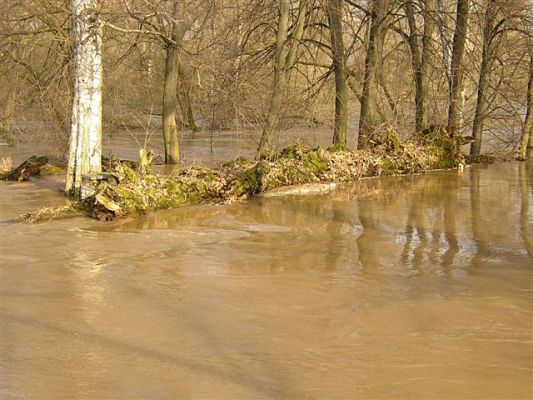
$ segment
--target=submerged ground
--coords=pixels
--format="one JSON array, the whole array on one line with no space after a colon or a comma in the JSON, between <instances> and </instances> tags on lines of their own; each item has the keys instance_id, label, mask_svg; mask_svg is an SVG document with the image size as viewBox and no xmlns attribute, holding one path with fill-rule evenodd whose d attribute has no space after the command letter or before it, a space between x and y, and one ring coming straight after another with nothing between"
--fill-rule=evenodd
<instances>
[{"instance_id":1,"label":"submerged ground","mask_svg":"<svg viewBox=\"0 0 533 400\"><path fill-rule=\"evenodd\" d=\"M76 219L29 225L8 223L9 218L43 205L56 205L64 199L52 190L59 184L51 178L22 184L0 182L2 203L1 256L2 398L353 398L528 399L532 397L533 339L532 304L533 166L519 163L505 163L466 169L463 174L449 170L420 176L364 180L331 195L258 199L226 206L194 206L159 212L131 221L107 223Z\"/></svg>"}]
</instances>

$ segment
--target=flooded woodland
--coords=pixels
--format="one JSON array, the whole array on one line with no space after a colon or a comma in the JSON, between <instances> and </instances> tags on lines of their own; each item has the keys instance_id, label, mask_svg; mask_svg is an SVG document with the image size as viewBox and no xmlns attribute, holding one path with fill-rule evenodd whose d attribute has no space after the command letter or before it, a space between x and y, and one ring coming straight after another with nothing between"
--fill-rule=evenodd
<instances>
[{"instance_id":1,"label":"flooded woodland","mask_svg":"<svg viewBox=\"0 0 533 400\"><path fill-rule=\"evenodd\" d=\"M32 225L8 222L30 208L63 204L62 177L32 178L28 183L2 183L2 389L4 398L365 398L526 399L532 396L533 169L531 164L508 162L421 175L364 179L326 195L258 198L229 205L196 205L108 223L82 218L53 221ZM224 150L205 159L223 157ZM215 148L225 148L222 139Z\"/></svg>"},{"instance_id":2,"label":"flooded woodland","mask_svg":"<svg viewBox=\"0 0 533 400\"><path fill-rule=\"evenodd\" d=\"M533 2L526 0L2 0L0 8L0 398L51 400L208 399L533 400Z\"/></svg>"}]
</instances>

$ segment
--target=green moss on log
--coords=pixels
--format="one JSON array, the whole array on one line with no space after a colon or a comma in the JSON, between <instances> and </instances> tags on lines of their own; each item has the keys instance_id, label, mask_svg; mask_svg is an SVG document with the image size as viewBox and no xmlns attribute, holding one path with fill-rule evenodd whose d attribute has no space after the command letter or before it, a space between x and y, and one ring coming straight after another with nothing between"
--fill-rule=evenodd
<instances>
[{"instance_id":1,"label":"green moss on log","mask_svg":"<svg viewBox=\"0 0 533 400\"><path fill-rule=\"evenodd\" d=\"M402 143L396 133L390 130L368 150L351 151L337 146L325 150L321 147L309 148L299 145L289 146L274 156L255 162L239 159L212 169L195 166L184 169L173 175L140 174L126 164L118 163L108 173L117 178L118 185L111 185L105 181L92 182L95 193L77 207L97 219L111 220L118 217L139 215L153 210L178 207L186 204L209 203L224 203L246 198L275 189L295 185L334 182L338 183L355 181L361 177L416 173L434 169L453 168L463 163L464 158L457 143L441 131L425 135L418 135Z\"/></svg>"}]
</instances>

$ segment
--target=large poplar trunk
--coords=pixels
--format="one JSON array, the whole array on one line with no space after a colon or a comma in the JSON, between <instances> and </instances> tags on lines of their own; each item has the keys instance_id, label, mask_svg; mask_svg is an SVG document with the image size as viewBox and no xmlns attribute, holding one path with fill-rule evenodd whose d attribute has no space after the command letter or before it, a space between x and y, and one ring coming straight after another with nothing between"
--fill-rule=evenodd
<instances>
[{"instance_id":1,"label":"large poplar trunk","mask_svg":"<svg viewBox=\"0 0 533 400\"><path fill-rule=\"evenodd\" d=\"M377 77L382 55L382 47L385 31L385 20L388 10L390 0L373 0L372 5L370 28L366 58L365 63L365 75L363 83L363 91L361 101L361 106L359 127L358 148L361 149L367 147L370 136L372 132L380 121L377 111Z\"/></svg>"},{"instance_id":2,"label":"large poplar trunk","mask_svg":"<svg viewBox=\"0 0 533 400\"><path fill-rule=\"evenodd\" d=\"M411 52L411 56L415 81L415 123L417 133L428 127L428 101L429 73L432 54L431 49L432 38L435 26L435 0L425 0L424 19L424 29L422 41L422 52L420 52L420 45L419 45L414 8L412 2L406 2L404 6L409 26L410 33L408 42Z\"/></svg>"},{"instance_id":3,"label":"large poplar trunk","mask_svg":"<svg viewBox=\"0 0 533 400\"><path fill-rule=\"evenodd\" d=\"M485 118L489 107L488 94L490 73L492 68L493 48L493 32L496 9L495 0L488 0L487 8L485 14L485 21L483 33L483 44L482 57L478 85L477 101L473 124L473 129L472 134L474 141L471 146L470 151L470 155L479 155L481 152L483 127Z\"/></svg>"},{"instance_id":4,"label":"large poplar trunk","mask_svg":"<svg viewBox=\"0 0 533 400\"><path fill-rule=\"evenodd\" d=\"M335 121L333 139L333 144L338 144L346 147L347 133L347 102L348 98L347 94L347 77L345 63L345 54L343 38L342 5L344 0L328 0L327 9L330 28L333 64L335 77Z\"/></svg>"},{"instance_id":5,"label":"large poplar trunk","mask_svg":"<svg viewBox=\"0 0 533 400\"><path fill-rule=\"evenodd\" d=\"M176 42L179 36L178 22L177 22L179 10L178 5L178 0L174 0L172 28L172 42L167 43L164 82L163 103L162 117L163 121L163 133L165 153L165 163L170 164L174 164L179 162L179 144L178 140L177 117L178 100L177 97L177 88L179 76L179 54Z\"/></svg>"},{"instance_id":6,"label":"large poplar trunk","mask_svg":"<svg viewBox=\"0 0 533 400\"><path fill-rule=\"evenodd\" d=\"M73 30L75 38L75 69L74 90L69 157L65 190L67 194L75 197L82 198L82 181L84 176L89 176L101 172L102 142L102 32L98 13L100 5L98 0L72 0Z\"/></svg>"},{"instance_id":7,"label":"large poplar trunk","mask_svg":"<svg viewBox=\"0 0 533 400\"><path fill-rule=\"evenodd\" d=\"M270 151L272 147L272 138L273 134L277 128L282 107L286 92L290 69L291 69L295 61L297 50L304 31L307 8L307 0L300 0L299 10L289 47L288 42L290 0L279 0L278 4L279 14L276 42L276 53L274 63L274 74L272 94L269 109L256 155L259 157L264 151Z\"/></svg>"},{"instance_id":8,"label":"large poplar trunk","mask_svg":"<svg viewBox=\"0 0 533 400\"><path fill-rule=\"evenodd\" d=\"M468 24L469 4L469 0L457 0L456 25L453 39L451 67L451 82L449 99L448 120L448 129L452 135L461 132L461 122L464 102L463 83L463 75L464 71L463 64L463 60Z\"/></svg>"},{"instance_id":9,"label":"large poplar trunk","mask_svg":"<svg viewBox=\"0 0 533 400\"><path fill-rule=\"evenodd\" d=\"M522 135L518 158L522 160L526 159L528 150L533 151L533 84L533 55L530 56L529 76L527 94L526 110L526 114L522 131Z\"/></svg>"}]
</instances>

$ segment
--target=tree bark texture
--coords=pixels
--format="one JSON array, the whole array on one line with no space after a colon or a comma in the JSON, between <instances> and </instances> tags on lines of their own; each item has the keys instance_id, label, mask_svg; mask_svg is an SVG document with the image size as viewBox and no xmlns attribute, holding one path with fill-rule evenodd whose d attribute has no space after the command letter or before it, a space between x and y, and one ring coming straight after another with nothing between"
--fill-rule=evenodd
<instances>
[{"instance_id":1,"label":"tree bark texture","mask_svg":"<svg viewBox=\"0 0 533 400\"><path fill-rule=\"evenodd\" d=\"M172 28L172 32L171 36L174 43L170 42L167 43L165 66L162 119L163 119L163 133L165 153L165 164L175 164L179 162L179 147L177 123L177 111L178 105L177 88L179 77L179 50L176 43L179 37L179 27L177 22L179 13L178 0L174 0Z\"/></svg>"},{"instance_id":2,"label":"tree bark texture","mask_svg":"<svg viewBox=\"0 0 533 400\"><path fill-rule=\"evenodd\" d=\"M528 150L533 151L533 84L533 55L530 56L529 76L527 93L526 108L526 114L523 127L522 132L521 142L519 152L519 159L526 160Z\"/></svg>"},{"instance_id":3,"label":"tree bark texture","mask_svg":"<svg viewBox=\"0 0 533 400\"><path fill-rule=\"evenodd\" d=\"M415 81L415 119L416 131L419 132L427 128L428 124L428 99L429 75L432 53L432 38L435 27L435 0L425 0L424 17L424 27L422 39L422 51L420 51L420 47L414 7L412 2L406 2L404 6L409 26L409 33L408 42L410 47L413 70Z\"/></svg>"},{"instance_id":4,"label":"tree bark texture","mask_svg":"<svg viewBox=\"0 0 533 400\"><path fill-rule=\"evenodd\" d=\"M265 151L270 151L272 147L272 138L273 134L277 128L283 103L285 97L290 70L294 64L298 48L304 32L307 8L307 0L300 0L298 15L294 27L292 37L289 44L289 24L290 0L278 0L278 6L279 14L276 41L276 51L274 63L274 72L273 87L270 104L262 134L256 155L259 156Z\"/></svg>"},{"instance_id":5,"label":"tree bark texture","mask_svg":"<svg viewBox=\"0 0 533 400\"><path fill-rule=\"evenodd\" d=\"M103 77L102 60L102 32L99 20L100 0L72 0L73 29L75 40L75 69L74 90L69 157L65 193L82 199L82 180L84 176L90 175L101 172L102 142L102 81Z\"/></svg>"},{"instance_id":6,"label":"tree bark texture","mask_svg":"<svg viewBox=\"0 0 533 400\"><path fill-rule=\"evenodd\" d=\"M496 13L496 7L495 0L488 0L487 8L485 14L485 20L483 34L483 47L478 86L476 108L474 118L472 134L474 141L471 146L470 151L470 155L479 155L481 152L483 127L485 118L487 114L489 106L488 92L489 86L489 80L493 62L493 32Z\"/></svg>"},{"instance_id":7,"label":"tree bark texture","mask_svg":"<svg viewBox=\"0 0 533 400\"><path fill-rule=\"evenodd\" d=\"M343 37L342 6L344 0L329 0L327 4L327 10L330 28L331 43L333 63L335 78L335 121L333 139L333 144L338 144L346 147L347 135L347 125L348 105L347 78L345 62L345 54Z\"/></svg>"},{"instance_id":8,"label":"tree bark texture","mask_svg":"<svg viewBox=\"0 0 533 400\"><path fill-rule=\"evenodd\" d=\"M448 121L448 129L451 134L461 133L461 123L463 104L463 75L464 71L463 64L463 60L468 24L469 4L469 0L457 0L456 23L452 47L451 74L451 82L449 98Z\"/></svg>"},{"instance_id":9,"label":"tree bark texture","mask_svg":"<svg viewBox=\"0 0 533 400\"><path fill-rule=\"evenodd\" d=\"M382 51L382 47L384 36L386 29L386 18L388 11L390 0L373 0L372 4L370 28L365 64L365 74L363 82L363 91L361 101L361 106L359 127L358 148L361 149L366 148L372 132L380 121L377 111L377 77Z\"/></svg>"}]
</instances>

